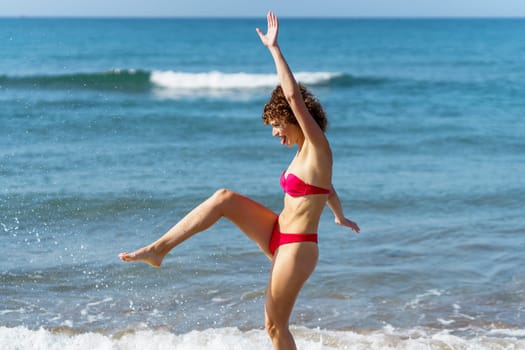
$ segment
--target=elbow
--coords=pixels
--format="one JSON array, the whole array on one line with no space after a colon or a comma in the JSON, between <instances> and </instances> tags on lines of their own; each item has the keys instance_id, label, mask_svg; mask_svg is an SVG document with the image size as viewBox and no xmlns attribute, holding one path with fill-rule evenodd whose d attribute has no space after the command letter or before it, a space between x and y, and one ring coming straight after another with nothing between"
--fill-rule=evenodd
<instances>
[{"instance_id":1,"label":"elbow","mask_svg":"<svg viewBox=\"0 0 525 350\"><path fill-rule=\"evenodd\" d=\"M302 98L302 96L297 84L293 84L293 85L287 87L283 85L282 88L283 95L286 100L289 104L291 104L298 99Z\"/></svg>"},{"instance_id":2,"label":"elbow","mask_svg":"<svg viewBox=\"0 0 525 350\"><path fill-rule=\"evenodd\" d=\"M328 201L330 201L337 196L337 194L333 185L332 185L330 189L330 193L328 195Z\"/></svg>"}]
</instances>

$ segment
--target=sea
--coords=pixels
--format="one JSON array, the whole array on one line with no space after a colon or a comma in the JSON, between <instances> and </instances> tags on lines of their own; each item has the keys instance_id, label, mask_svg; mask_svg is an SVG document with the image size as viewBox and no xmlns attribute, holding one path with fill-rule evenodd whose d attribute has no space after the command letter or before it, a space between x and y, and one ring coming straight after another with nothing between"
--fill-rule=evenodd
<instances>
[{"instance_id":1,"label":"sea","mask_svg":"<svg viewBox=\"0 0 525 350\"><path fill-rule=\"evenodd\" d=\"M0 338L0 350L51 349L273 349L264 329L264 297L271 262L232 224L225 219L171 251L161 268L120 262L118 253L138 248L158 238L190 210L221 187L245 194L279 213L284 201L278 178L294 156L295 149L281 146L261 120L262 110L277 82L273 61L254 30L267 27L264 14L259 18L4 18L0 19ZM333 183L340 196L346 216L360 224L360 235L336 224L328 207L323 213L319 229L320 262L298 298L290 323L300 350L349 349L525 349L525 19L331 19L281 18L280 45L297 79L309 87L323 104L329 119L327 134L334 153Z\"/></svg>"}]
</instances>

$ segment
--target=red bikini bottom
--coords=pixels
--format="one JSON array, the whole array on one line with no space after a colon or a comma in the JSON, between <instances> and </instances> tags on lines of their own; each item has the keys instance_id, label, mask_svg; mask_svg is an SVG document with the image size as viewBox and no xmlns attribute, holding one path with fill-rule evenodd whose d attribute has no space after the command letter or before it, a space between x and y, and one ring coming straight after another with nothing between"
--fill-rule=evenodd
<instances>
[{"instance_id":1,"label":"red bikini bottom","mask_svg":"<svg viewBox=\"0 0 525 350\"><path fill-rule=\"evenodd\" d=\"M290 243L311 242L318 243L318 233L281 233L279 229L278 218L276 219L272 233L269 246L270 252L273 256L278 247L279 248L282 245Z\"/></svg>"}]
</instances>

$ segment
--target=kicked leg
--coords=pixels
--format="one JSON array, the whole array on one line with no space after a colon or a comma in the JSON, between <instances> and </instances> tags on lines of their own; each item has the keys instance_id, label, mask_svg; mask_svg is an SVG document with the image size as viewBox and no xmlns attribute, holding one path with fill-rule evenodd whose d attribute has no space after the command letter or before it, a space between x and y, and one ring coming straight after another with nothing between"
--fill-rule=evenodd
<instances>
[{"instance_id":1,"label":"kicked leg","mask_svg":"<svg viewBox=\"0 0 525 350\"><path fill-rule=\"evenodd\" d=\"M264 253L269 256L268 246L274 223L277 218L277 214L260 204L246 197L229 190L221 189L216 192L210 197L192 210L166 233L156 241L131 253L119 253L119 259L128 262L142 261L156 267L160 266L166 254L175 247L197 233L206 230L222 217L228 218L235 224L250 238L256 242Z\"/></svg>"}]
</instances>

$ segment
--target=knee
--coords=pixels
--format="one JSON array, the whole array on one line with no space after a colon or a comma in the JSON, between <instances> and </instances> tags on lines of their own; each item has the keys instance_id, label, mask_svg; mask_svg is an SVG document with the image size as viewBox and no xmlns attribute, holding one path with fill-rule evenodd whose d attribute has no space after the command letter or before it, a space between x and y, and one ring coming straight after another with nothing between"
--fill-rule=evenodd
<instances>
[{"instance_id":1,"label":"knee","mask_svg":"<svg viewBox=\"0 0 525 350\"><path fill-rule=\"evenodd\" d=\"M217 190L212 196L212 197L216 202L221 203L227 202L227 201L231 199L235 196L235 192L231 191L232 190L222 188L222 189Z\"/></svg>"},{"instance_id":2,"label":"knee","mask_svg":"<svg viewBox=\"0 0 525 350\"><path fill-rule=\"evenodd\" d=\"M218 190L210 197L212 201L213 205L224 210L227 208L231 207L231 204L235 203L236 196L238 196L238 194L232 190L226 189L223 188Z\"/></svg>"},{"instance_id":3,"label":"knee","mask_svg":"<svg viewBox=\"0 0 525 350\"><path fill-rule=\"evenodd\" d=\"M281 338L284 334L288 334L289 330L287 325L280 325L268 318L267 317L265 324L265 328L267 333L271 339L277 339Z\"/></svg>"},{"instance_id":4,"label":"knee","mask_svg":"<svg viewBox=\"0 0 525 350\"><path fill-rule=\"evenodd\" d=\"M276 338L278 334L278 329L275 323L272 321L268 319L267 319L265 323L265 327L266 331L270 338Z\"/></svg>"}]
</instances>

